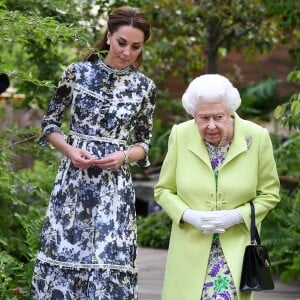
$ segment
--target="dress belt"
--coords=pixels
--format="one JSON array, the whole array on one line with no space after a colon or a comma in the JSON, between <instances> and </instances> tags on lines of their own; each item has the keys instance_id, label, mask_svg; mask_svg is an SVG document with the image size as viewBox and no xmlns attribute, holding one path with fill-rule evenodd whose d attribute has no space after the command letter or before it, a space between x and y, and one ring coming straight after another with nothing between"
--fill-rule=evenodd
<instances>
[{"instance_id":1,"label":"dress belt","mask_svg":"<svg viewBox=\"0 0 300 300\"><path fill-rule=\"evenodd\" d=\"M106 137L94 136L82 134L74 131L70 130L69 134L70 136L74 136L88 141L95 141L111 143L119 145L124 145L125 147L127 143L125 140L110 138L111 137Z\"/></svg>"}]
</instances>

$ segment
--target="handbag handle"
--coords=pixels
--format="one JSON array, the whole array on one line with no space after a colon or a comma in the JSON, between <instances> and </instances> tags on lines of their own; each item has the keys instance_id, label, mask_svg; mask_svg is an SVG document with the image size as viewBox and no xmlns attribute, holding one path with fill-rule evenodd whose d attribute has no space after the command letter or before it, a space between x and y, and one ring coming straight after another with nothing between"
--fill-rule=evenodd
<instances>
[{"instance_id":1,"label":"handbag handle","mask_svg":"<svg viewBox=\"0 0 300 300\"><path fill-rule=\"evenodd\" d=\"M251 223L250 230L251 244L255 244L260 245L261 243L260 237L258 233L258 231L256 227L255 220L255 209L254 205L252 201L250 201L251 213Z\"/></svg>"}]
</instances>

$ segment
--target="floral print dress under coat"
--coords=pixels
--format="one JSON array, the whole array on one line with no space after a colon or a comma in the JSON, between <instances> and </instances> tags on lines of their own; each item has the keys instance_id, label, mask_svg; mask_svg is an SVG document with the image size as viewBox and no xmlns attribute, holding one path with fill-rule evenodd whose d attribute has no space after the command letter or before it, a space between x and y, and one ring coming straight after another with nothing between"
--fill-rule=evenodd
<instances>
[{"instance_id":1,"label":"floral print dress under coat","mask_svg":"<svg viewBox=\"0 0 300 300\"><path fill-rule=\"evenodd\" d=\"M135 197L129 168L125 165L115 172L94 167L85 170L74 167L69 159L63 156L52 192L41 236L40 249L35 264L31 292L31 299L49 300L47 299L92 300L109 299L114 300L137 299L136 252L137 248L136 233ZM127 145L139 144L148 152L151 136L153 114L155 103L155 84L141 73L128 67L122 70L111 69L102 60L95 62L84 62L71 64L66 70L54 95L42 123L44 136L40 140L46 142L46 135L56 131L61 132L60 126L66 109L71 107L70 132L67 138L69 143L76 147L85 149L97 159L113 152L126 149ZM148 157L136 163L140 166L149 166Z\"/></svg>"},{"instance_id":2,"label":"floral print dress under coat","mask_svg":"<svg viewBox=\"0 0 300 300\"><path fill-rule=\"evenodd\" d=\"M233 283L232 277L227 263L221 247L218 234L214 234L208 264L207 272L206 277L203 288L201 300L236 300L237 296L236 289ZM213 170L215 175L216 183L216 190L218 187L218 173L228 151L230 145L226 145L221 147L216 147L206 142L208 152Z\"/></svg>"}]
</instances>

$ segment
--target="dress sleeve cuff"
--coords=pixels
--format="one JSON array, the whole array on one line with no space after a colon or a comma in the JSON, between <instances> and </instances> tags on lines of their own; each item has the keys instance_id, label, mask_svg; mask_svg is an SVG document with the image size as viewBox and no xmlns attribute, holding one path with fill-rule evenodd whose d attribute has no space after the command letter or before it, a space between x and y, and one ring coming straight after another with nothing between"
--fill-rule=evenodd
<instances>
[{"instance_id":1,"label":"dress sleeve cuff","mask_svg":"<svg viewBox=\"0 0 300 300\"><path fill-rule=\"evenodd\" d=\"M46 126L43 130L43 134L39 137L38 141L37 141L40 146L52 149L54 148L49 141L47 137L50 134L54 132L58 132L61 133L66 139L66 136L60 128L56 125L51 124L51 125Z\"/></svg>"},{"instance_id":2,"label":"dress sleeve cuff","mask_svg":"<svg viewBox=\"0 0 300 300\"><path fill-rule=\"evenodd\" d=\"M130 164L130 165L140 167L149 167L151 165L148 154L149 146L145 143L136 143L132 145L138 145L143 147L146 153L146 156L142 159L138 161L131 163Z\"/></svg>"}]
</instances>

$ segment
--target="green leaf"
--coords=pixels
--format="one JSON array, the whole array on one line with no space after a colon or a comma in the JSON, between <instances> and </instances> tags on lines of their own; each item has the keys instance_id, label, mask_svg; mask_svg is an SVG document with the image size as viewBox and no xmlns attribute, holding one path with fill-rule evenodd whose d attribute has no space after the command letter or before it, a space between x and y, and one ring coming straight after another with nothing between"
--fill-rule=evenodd
<instances>
[{"instance_id":1,"label":"green leaf","mask_svg":"<svg viewBox=\"0 0 300 300\"><path fill-rule=\"evenodd\" d=\"M274 115L275 119L280 119L282 117L286 110L286 106L288 105L285 104L281 104L283 105L279 105L275 108Z\"/></svg>"},{"instance_id":2,"label":"green leaf","mask_svg":"<svg viewBox=\"0 0 300 300\"><path fill-rule=\"evenodd\" d=\"M300 115L300 101L294 101L296 102L292 102L291 107L291 111L294 117L296 117L299 113Z\"/></svg>"}]
</instances>

